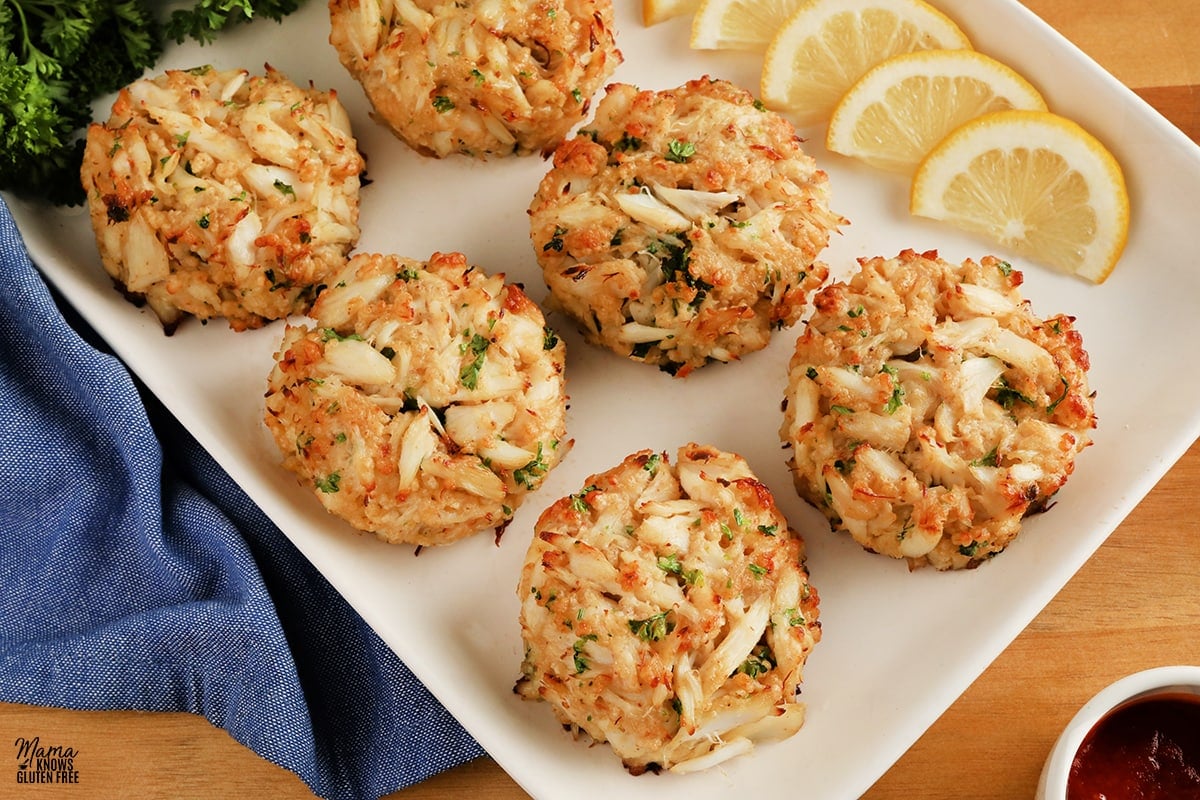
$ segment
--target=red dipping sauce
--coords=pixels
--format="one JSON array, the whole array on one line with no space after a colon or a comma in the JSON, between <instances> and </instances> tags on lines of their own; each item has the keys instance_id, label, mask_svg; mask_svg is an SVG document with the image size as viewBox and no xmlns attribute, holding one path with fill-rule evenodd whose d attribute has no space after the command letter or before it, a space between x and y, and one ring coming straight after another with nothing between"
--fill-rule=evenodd
<instances>
[{"instance_id":1,"label":"red dipping sauce","mask_svg":"<svg viewBox=\"0 0 1200 800\"><path fill-rule=\"evenodd\" d=\"M1200 694L1164 693L1135 700L1119 707L1101 719L1085 737L1073 760L1068 781L1067 800L1200 800Z\"/></svg>"}]
</instances>

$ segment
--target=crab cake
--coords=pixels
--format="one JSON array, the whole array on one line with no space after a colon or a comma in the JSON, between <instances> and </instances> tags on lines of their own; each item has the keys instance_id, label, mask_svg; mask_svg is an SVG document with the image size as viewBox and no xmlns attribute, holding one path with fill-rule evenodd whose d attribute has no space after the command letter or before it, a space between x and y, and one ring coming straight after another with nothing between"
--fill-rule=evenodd
<instances>
[{"instance_id":1,"label":"crab cake","mask_svg":"<svg viewBox=\"0 0 1200 800\"><path fill-rule=\"evenodd\" d=\"M269 65L264 76L253 76L244 70L218 71L208 66L137 81L120 91L107 123L90 125L81 172L103 267L131 300L148 303L169 333L188 314L204 319L223 316L234 330L254 329L271 320L306 311L332 272L340 269L359 235L358 220L360 175L364 167L347 115L334 93L299 88Z\"/></svg>"},{"instance_id":2,"label":"crab cake","mask_svg":"<svg viewBox=\"0 0 1200 800\"><path fill-rule=\"evenodd\" d=\"M532 242L553 299L578 322L589 341L681 376L710 361L728 361L766 346L771 330L797 322L810 295L827 277L827 266L815 260L843 219L828 209L828 177L801 148L792 125L731 83L705 78L665 92L641 91L627 84L612 84L598 106L593 126L561 145L530 206Z\"/></svg>"},{"instance_id":3,"label":"crab cake","mask_svg":"<svg viewBox=\"0 0 1200 800\"><path fill-rule=\"evenodd\" d=\"M1023 274L993 256L955 266L931 252L919 255L909 249L893 259L865 258L849 283L834 283L817 294L814 312L791 358L781 437L791 450L789 463L800 495L868 550L907 560L911 568L929 564L940 570L972 567L1004 550L1018 534L1024 517L1042 509L1068 478L1096 423L1087 377L1088 357L1071 316L1036 317L1018 290Z\"/></svg>"},{"instance_id":4,"label":"crab cake","mask_svg":"<svg viewBox=\"0 0 1200 800\"><path fill-rule=\"evenodd\" d=\"M393 256L361 254L352 258L314 305L315 327L287 326L266 394L266 423L284 457L284 462L332 513L386 541L422 545L445 544L492 527L501 532L527 493L537 488L570 447L565 437L564 344L546 327L540 310L518 287L469 265L462 253L434 254L427 263Z\"/></svg>"},{"instance_id":5,"label":"crab cake","mask_svg":"<svg viewBox=\"0 0 1200 800\"><path fill-rule=\"evenodd\" d=\"M422 154L441 157L456 153L480 157L551 151L585 115L592 97L622 60L614 41L612 0L410 0L330 0L331 42L345 68L362 86L377 116L402 140Z\"/></svg>"},{"instance_id":6,"label":"crab cake","mask_svg":"<svg viewBox=\"0 0 1200 800\"><path fill-rule=\"evenodd\" d=\"M788 526L767 487L757 480L742 457L691 443L678 451L676 466L648 449L631 455L615 468L589 478L579 492L557 501L541 515L519 579L520 620L526 654L515 690L526 699L548 701L560 722L598 742L607 741L632 774L668 769L681 772L701 770L751 750L756 742L786 738L802 727L805 706L797 700L804 662L821 635L818 592L809 585L803 539Z\"/></svg>"}]
</instances>

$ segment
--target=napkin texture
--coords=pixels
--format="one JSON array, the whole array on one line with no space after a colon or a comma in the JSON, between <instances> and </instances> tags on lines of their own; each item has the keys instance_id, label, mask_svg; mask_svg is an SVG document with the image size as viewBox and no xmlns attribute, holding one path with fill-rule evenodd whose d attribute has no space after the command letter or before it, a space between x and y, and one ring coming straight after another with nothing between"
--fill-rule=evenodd
<instances>
[{"instance_id":1,"label":"napkin texture","mask_svg":"<svg viewBox=\"0 0 1200 800\"><path fill-rule=\"evenodd\" d=\"M0 414L0 693L2 701L73 708L185 711L203 715L268 760L294 771L321 797L373 799L483 754L482 750L391 651L181 426L146 392L77 315L56 301L32 265L7 207L0 198Z\"/></svg>"}]
</instances>

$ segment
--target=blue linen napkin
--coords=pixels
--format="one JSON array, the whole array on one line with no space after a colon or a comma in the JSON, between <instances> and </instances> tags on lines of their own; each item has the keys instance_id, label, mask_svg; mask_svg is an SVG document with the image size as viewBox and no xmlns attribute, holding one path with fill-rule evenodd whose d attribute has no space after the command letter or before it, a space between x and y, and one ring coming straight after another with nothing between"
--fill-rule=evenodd
<instances>
[{"instance_id":1,"label":"blue linen napkin","mask_svg":"<svg viewBox=\"0 0 1200 800\"><path fill-rule=\"evenodd\" d=\"M351 608L177 422L142 388L88 327L65 305L61 308L32 266L6 204L0 203L0 420L0 701L74 708L185 711L203 715L262 756L296 773L321 797L375 798L482 755L482 750Z\"/></svg>"}]
</instances>

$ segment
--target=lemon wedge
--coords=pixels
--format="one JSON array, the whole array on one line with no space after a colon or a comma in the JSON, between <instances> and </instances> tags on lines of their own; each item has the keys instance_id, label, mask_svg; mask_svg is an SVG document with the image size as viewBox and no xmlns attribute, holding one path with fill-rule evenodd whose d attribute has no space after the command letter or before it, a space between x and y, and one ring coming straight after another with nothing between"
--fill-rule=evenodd
<instances>
[{"instance_id":1,"label":"lemon wedge","mask_svg":"<svg viewBox=\"0 0 1200 800\"><path fill-rule=\"evenodd\" d=\"M837 103L856 81L874 66L893 56L918 50L941 49L971 49L969 39L949 17L921 0L805 0L779 29L767 48L761 78L761 97L766 106L787 113L797 125L806 126L828 121Z\"/></svg>"},{"instance_id":2,"label":"lemon wedge","mask_svg":"<svg viewBox=\"0 0 1200 800\"><path fill-rule=\"evenodd\" d=\"M693 20L690 45L693 49L703 49L764 51L771 39L783 23L796 8L804 4L805 0L703 0L696 11Z\"/></svg>"},{"instance_id":3,"label":"lemon wedge","mask_svg":"<svg viewBox=\"0 0 1200 800\"><path fill-rule=\"evenodd\" d=\"M1075 122L1049 112L1014 110L985 114L950 133L919 165L913 177L909 207L914 215L946 221L962 229L977 233L1030 259L1100 284L1109 277L1126 244L1131 211L1123 173L1114 156L1094 137Z\"/></svg>"},{"instance_id":4,"label":"lemon wedge","mask_svg":"<svg viewBox=\"0 0 1200 800\"><path fill-rule=\"evenodd\" d=\"M1036 88L1008 66L973 50L928 50L894 56L873 68L851 87L834 109L825 141L828 150L853 157L879 168L911 174L924 156L951 131L981 114L1010 109L1047 110L1046 102Z\"/></svg>"},{"instance_id":5,"label":"lemon wedge","mask_svg":"<svg viewBox=\"0 0 1200 800\"><path fill-rule=\"evenodd\" d=\"M672 18L695 12L700 4L700 0L643 0L642 9L644 26L654 25Z\"/></svg>"}]
</instances>

